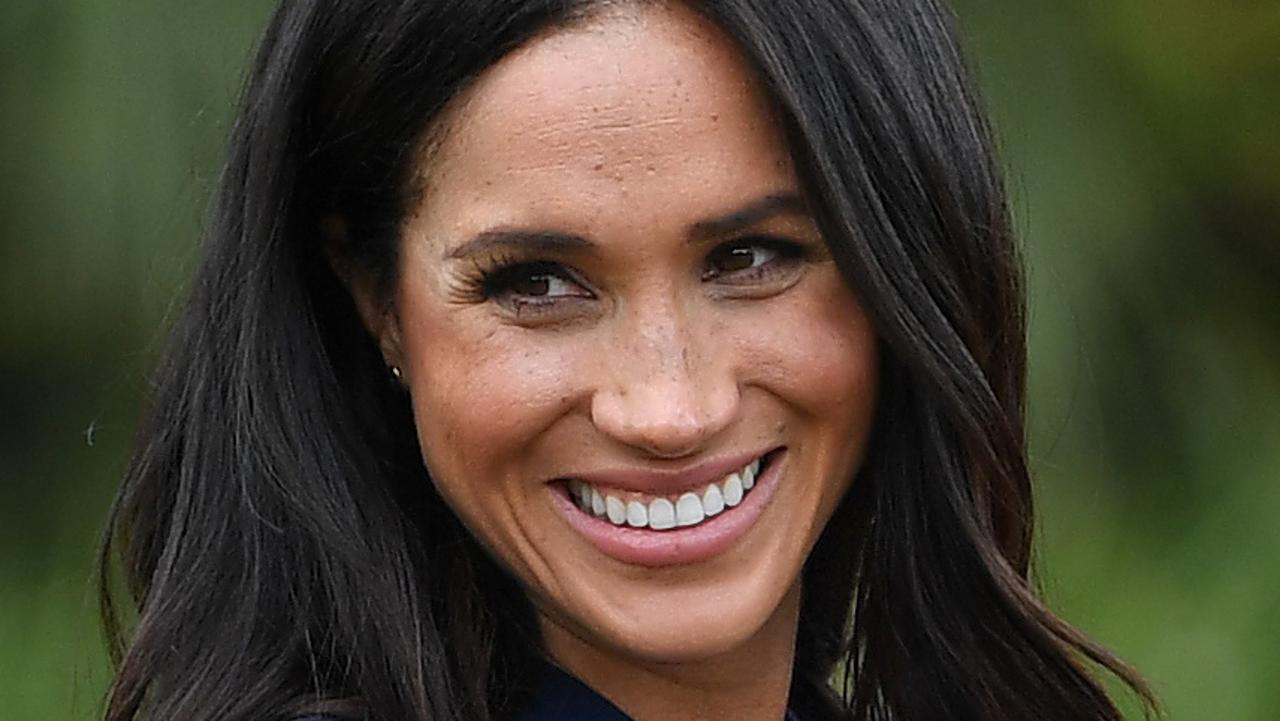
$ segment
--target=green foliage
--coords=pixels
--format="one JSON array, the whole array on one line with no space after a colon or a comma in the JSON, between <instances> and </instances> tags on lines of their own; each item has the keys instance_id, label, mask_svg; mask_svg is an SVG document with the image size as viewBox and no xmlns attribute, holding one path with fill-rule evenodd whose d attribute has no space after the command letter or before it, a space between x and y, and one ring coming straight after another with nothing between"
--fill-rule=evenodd
<instances>
[{"instance_id":1,"label":"green foliage","mask_svg":"<svg viewBox=\"0 0 1280 721\"><path fill-rule=\"evenodd\" d=\"M1280 609L1280 363L1280 145L1273 133L1280 110L1280 5L1264 2L1069 3L964 0L959 8L1002 143L1029 271L1032 366L1031 440L1043 514L1037 568L1052 605L1144 670L1164 699L1171 719L1270 720L1280 711L1280 651L1269 622ZM0 33L0 228L0 408L0 694L7 719L91 719L108 677L96 624L91 567L98 534L124 458L166 314L187 272L245 62L268 8L257 2L190 3L20 0L8 3Z\"/></svg>"}]
</instances>

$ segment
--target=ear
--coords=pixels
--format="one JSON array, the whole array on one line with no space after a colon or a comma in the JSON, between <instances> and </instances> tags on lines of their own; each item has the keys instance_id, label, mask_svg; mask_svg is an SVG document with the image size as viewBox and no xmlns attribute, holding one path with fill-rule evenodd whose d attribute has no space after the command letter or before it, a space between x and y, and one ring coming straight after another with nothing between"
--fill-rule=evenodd
<instances>
[{"instance_id":1,"label":"ear","mask_svg":"<svg viewBox=\"0 0 1280 721\"><path fill-rule=\"evenodd\" d=\"M334 274L348 290L364 326L377 343L387 366L403 368L401 339L398 319L393 302L385 297L374 275L354 260L350 248L350 239L345 219L335 214L322 219L320 227L326 259Z\"/></svg>"}]
</instances>

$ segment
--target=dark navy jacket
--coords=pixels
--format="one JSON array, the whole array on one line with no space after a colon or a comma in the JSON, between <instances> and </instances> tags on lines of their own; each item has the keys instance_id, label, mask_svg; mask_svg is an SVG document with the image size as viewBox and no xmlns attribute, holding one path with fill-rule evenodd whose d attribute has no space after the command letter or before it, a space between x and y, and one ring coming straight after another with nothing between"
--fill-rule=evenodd
<instances>
[{"instance_id":1,"label":"dark navy jacket","mask_svg":"<svg viewBox=\"0 0 1280 721\"><path fill-rule=\"evenodd\" d=\"M581 681L555 666L547 664L536 695L530 707L514 717L511 721L632 721L629 717L610 702ZM337 720L320 717L309 717L298 721L335 721ZM793 713L788 713L787 721L798 721Z\"/></svg>"},{"instance_id":2,"label":"dark navy jacket","mask_svg":"<svg viewBox=\"0 0 1280 721\"><path fill-rule=\"evenodd\" d=\"M631 721L629 717L610 702L581 681L552 664L546 664L543 677L531 707L515 717L512 721Z\"/></svg>"}]
</instances>

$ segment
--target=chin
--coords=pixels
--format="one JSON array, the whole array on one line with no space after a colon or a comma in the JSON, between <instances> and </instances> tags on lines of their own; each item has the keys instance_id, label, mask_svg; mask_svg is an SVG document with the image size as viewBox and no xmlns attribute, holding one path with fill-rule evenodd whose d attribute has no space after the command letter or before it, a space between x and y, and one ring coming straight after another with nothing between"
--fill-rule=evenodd
<instances>
[{"instance_id":1,"label":"chin","mask_svg":"<svg viewBox=\"0 0 1280 721\"><path fill-rule=\"evenodd\" d=\"M619 646L631 656L648 663L659 664L679 664L709 661L734 653L750 645L753 638L759 634L769 620L758 613L741 612L737 613L692 613L679 622L656 623L640 629L626 629L627 636L619 640ZM653 625L662 627L656 633Z\"/></svg>"},{"instance_id":2,"label":"chin","mask_svg":"<svg viewBox=\"0 0 1280 721\"><path fill-rule=\"evenodd\" d=\"M623 655L650 664L676 664L706 661L749 650L755 642L774 632L791 633L798 617L800 563L793 574L767 563L756 567L744 567L741 560L726 558L722 567L697 569L700 577L688 578L693 569L667 569L663 572L646 574L643 582L620 581L615 577L598 579L600 586L575 602L561 603L547 615L568 621L557 624L588 645L598 648L611 648Z\"/></svg>"}]
</instances>

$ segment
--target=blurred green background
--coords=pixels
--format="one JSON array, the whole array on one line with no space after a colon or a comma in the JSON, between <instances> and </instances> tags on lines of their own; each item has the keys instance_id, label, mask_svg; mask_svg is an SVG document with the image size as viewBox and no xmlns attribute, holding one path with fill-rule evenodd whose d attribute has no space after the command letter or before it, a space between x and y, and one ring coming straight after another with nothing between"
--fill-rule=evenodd
<instances>
[{"instance_id":1,"label":"blurred green background","mask_svg":"<svg viewBox=\"0 0 1280 721\"><path fill-rule=\"evenodd\" d=\"M1280 39L1280 2L964 0L958 6L1003 147L1030 277L1033 462L1040 486L1039 574L1052 605L1147 673L1173 718L1272 721L1280 709L1280 436ZM177 3L112 0L9 0L0 23L0 646L0 714L15 721L94 718L107 679L91 581L94 546L128 447L163 326L193 262L194 240L218 170L222 145L248 53L269 9L264 2Z\"/></svg>"}]
</instances>

